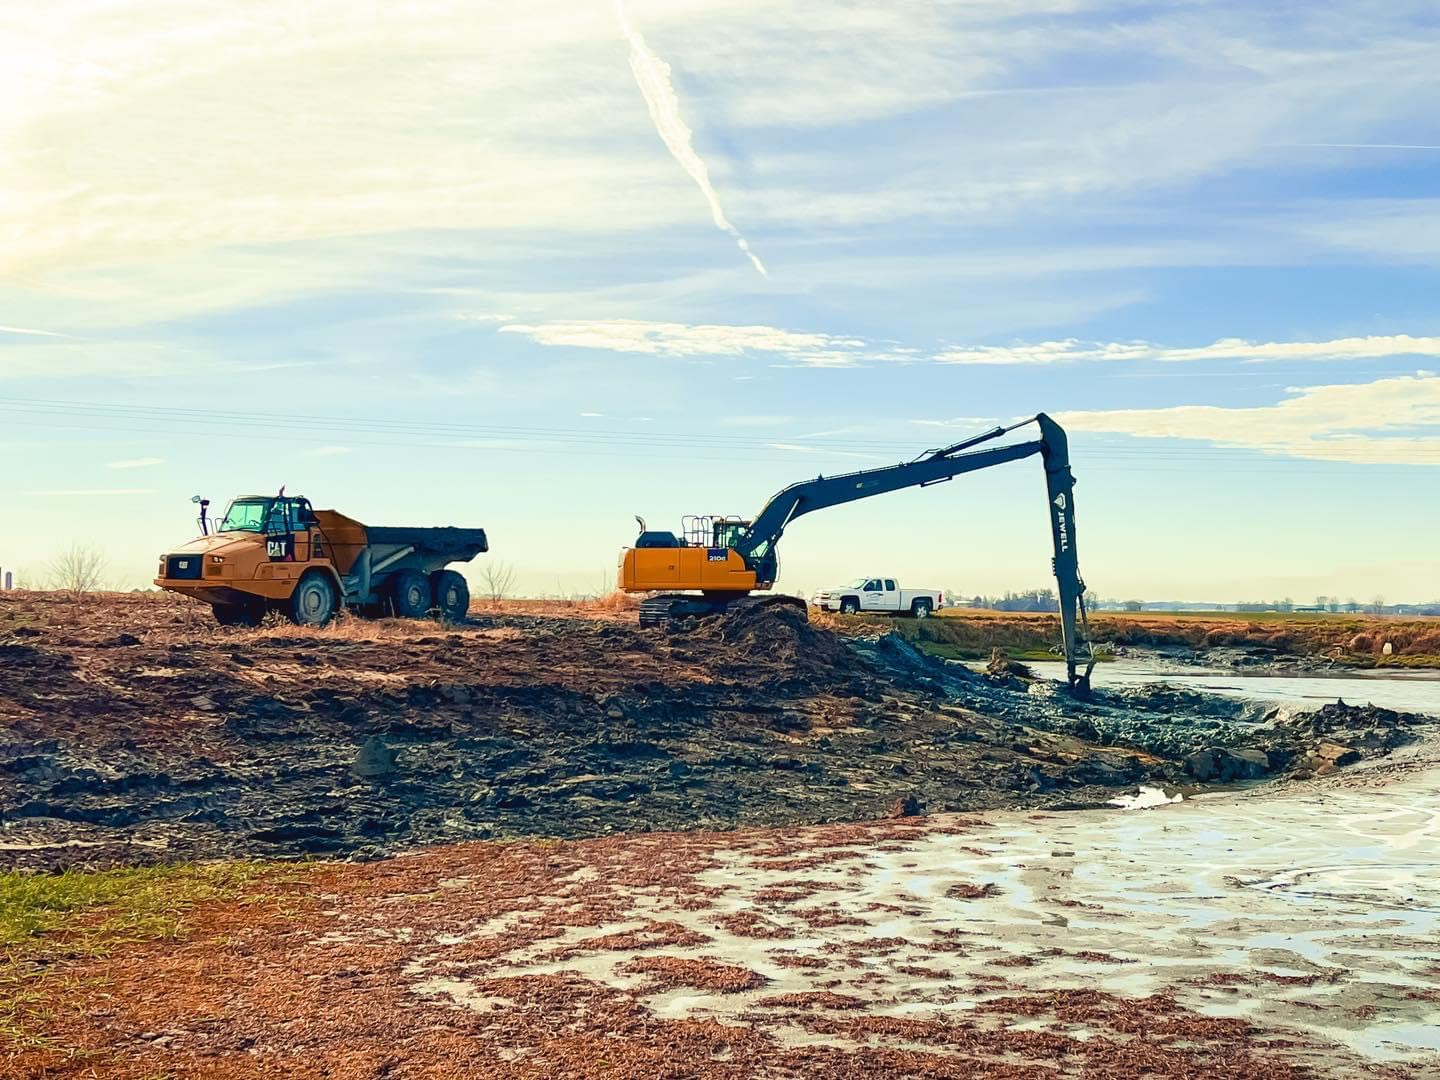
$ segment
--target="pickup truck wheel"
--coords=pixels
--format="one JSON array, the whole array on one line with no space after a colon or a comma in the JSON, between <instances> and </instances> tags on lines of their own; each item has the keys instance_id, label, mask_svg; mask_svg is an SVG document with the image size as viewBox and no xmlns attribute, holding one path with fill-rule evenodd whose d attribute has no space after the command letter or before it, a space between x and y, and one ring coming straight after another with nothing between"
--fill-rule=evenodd
<instances>
[{"instance_id":1,"label":"pickup truck wheel","mask_svg":"<svg viewBox=\"0 0 1440 1080\"><path fill-rule=\"evenodd\" d=\"M929 617L931 613L931 602L926 599L917 599L912 604L911 612L914 618L919 619L924 619Z\"/></svg>"},{"instance_id":2,"label":"pickup truck wheel","mask_svg":"<svg viewBox=\"0 0 1440 1080\"><path fill-rule=\"evenodd\" d=\"M847 597L842 599L839 606L839 613L846 615L851 615L859 613L859 604L856 599Z\"/></svg>"},{"instance_id":3,"label":"pickup truck wheel","mask_svg":"<svg viewBox=\"0 0 1440 1080\"><path fill-rule=\"evenodd\" d=\"M470 597L467 580L459 573L452 570L440 570L431 575L431 583L435 604L443 621L455 623L463 622L468 615Z\"/></svg>"},{"instance_id":4,"label":"pickup truck wheel","mask_svg":"<svg viewBox=\"0 0 1440 1080\"><path fill-rule=\"evenodd\" d=\"M324 572L313 570L303 575L291 596L289 603L289 614L291 621L298 625L324 626L332 620L338 608L338 597L334 583Z\"/></svg>"},{"instance_id":5,"label":"pickup truck wheel","mask_svg":"<svg viewBox=\"0 0 1440 1080\"><path fill-rule=\"evenodd\" d=\"M250 603L216 604L213 609L215 620L222 626L234 626L255 627L260 625L266 612L263 602Z\"/></svg>"},{"instance_id":6,"label":"pickup truck wheel","mask_svg":"<svg viewBox=\"0 0 1440 1080\"><path fill-rule=\"evenodd\" d=\"M391 609L396 617L417 619L425 618L434 605L434 599L429 578L421 572L410 570L404 570L396 573L391 583L390 592Z\"/></svg>"}]
</instances>

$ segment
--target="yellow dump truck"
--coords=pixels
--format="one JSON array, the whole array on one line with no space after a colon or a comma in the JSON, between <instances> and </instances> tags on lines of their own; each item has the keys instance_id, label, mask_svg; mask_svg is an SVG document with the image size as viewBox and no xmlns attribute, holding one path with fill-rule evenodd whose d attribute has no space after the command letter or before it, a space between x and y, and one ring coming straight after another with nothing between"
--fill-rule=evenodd
<instances>
[{"instance_id":1,"label":"yellow dump truck","mask_svg":"<svg viewBox=\"0 0 1440 1080\"><path fill-rule=\"evenodd\" d=\"M470 607L467 579L447 566L468 561L489 549L485 532L477 528L369 527L334 510L314 510L308 499L283 494L272 496L245 496L232 501L221 519L207 518L208 501L198 497L202 536L161 556L155 585L207 602L222 625L256 625L271 611L280 612L299 625L324 625L343 607L360 614L422 618L433 613L448 621L461 621Z\"/></svg>"}]
</instances>

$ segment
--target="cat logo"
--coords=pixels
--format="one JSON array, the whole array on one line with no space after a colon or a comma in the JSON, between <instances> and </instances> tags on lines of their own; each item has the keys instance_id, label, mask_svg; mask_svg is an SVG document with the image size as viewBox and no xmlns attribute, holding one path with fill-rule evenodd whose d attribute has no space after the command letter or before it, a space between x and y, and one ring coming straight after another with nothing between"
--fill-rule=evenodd
<instances>
[{"instance_id":1,"label":"cat logo","mask_svg":"<svg viewBox=\"0 0 1440 1080\"><path fill-rule=\"evenodd\" d=\"M284 559L287 554L287 543L283 540L267 540L267 556L273 559Z\"/></svg>"},{"instance_id":2,"label":"cat logo","mask_svg":"<svg viewBox=\"0 0 1440 1080\"><path fill-rule=\"evenodd\" d=\"M182 570L188 570L190 564L188 560L179 560L177 563L178 568Z\"/></svg>"},{"instance_id":3,"label":"cat logo","mask_svg":"<svg viewBox=\"0 0 1440 1080\"><path fill-rule=\"evenodd\" d=\"M1067 502L1065 493L1061 492L1053 501L1053 504L1062 511L1066 509Z\"/></svg>"}]
</instances>

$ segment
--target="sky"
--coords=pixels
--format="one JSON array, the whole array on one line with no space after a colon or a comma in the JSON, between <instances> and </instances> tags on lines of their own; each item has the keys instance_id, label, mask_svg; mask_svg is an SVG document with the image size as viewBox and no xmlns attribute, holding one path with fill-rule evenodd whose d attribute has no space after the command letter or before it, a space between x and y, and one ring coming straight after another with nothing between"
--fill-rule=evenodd
<instances>
[{"instance_id":1,"label":"sky","mask_svg":"<svg viewBox=\"0 0 1440 1080\"><path fill-rule=\"evenodd\" d=\"M1324 595L1412 601L1440 596L1440 113L1440 14L1432 4L915 0L872 5L820 0L532 0L527 4L417 0L403 4L54 0L0 26L0 496L0 563L39 581L57 550L77 544L103 549L114 585L147 585L157 555L195 533L191 499L287 489L376 525L483 525L522 593L568 595L608 590L638 514L666 529L690 512L753 515L776 490L799 479L891 463L1043 410L1072 433L1078 549L1085 580L1101 597L1228 601ZM806 517L785 534L780 588L798 592L872 573L973 595L1047 585L1050 551L1041 467L1032 460Z\"/></svg>"}]
</instances>

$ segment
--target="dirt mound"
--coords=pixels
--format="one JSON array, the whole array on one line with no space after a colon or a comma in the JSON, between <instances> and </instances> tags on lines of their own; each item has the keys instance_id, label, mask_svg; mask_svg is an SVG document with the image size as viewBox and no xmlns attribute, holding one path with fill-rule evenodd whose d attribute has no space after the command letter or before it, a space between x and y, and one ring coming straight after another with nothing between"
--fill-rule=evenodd
<instances>
[{"instance_id":1,"label":"dirt mound","mask_svg":"<svg viewBox=\"0 0 1440 1080\"><path fill-rule=\"evenodd\" d=\"M721 643L741 656L769 661L808 674L833 676L854 659L844 640L831 631L813 626L804 608L786 604L758 604L734 610L721 617L702 622L697 632L704 638Z\"/></svg>"},{"instance_id":2,"label":"dirt mound","mask_svg":"<svg viewBox=\"0 0 1440 1080\"><path fill-rule=\"evenodd\" d=\"M423 623L349 621L322 631L225 629L197 618L185 600L112 597L62 604L0 596L0 622L40 627L0 650L0 850L8 864L41 867L246 855L334 854L367 857L442 841L874 820L908 797L931 813L991 808L1103 805L1119 788L1177 778L1184 756L1209 747L1283 749L1272 769L1329 767L1376 754L1412 735L1411 723L1374 711L1324 712L1304 731L1251 717L1242 703L1193 695L1104 695L1080 704L1042 680L1018 690L921 654L897 635L848 639L806 622L798 610L751 611L668 634L613 620L496 614L441 632Z\"/></svg>"}]
</instances>

